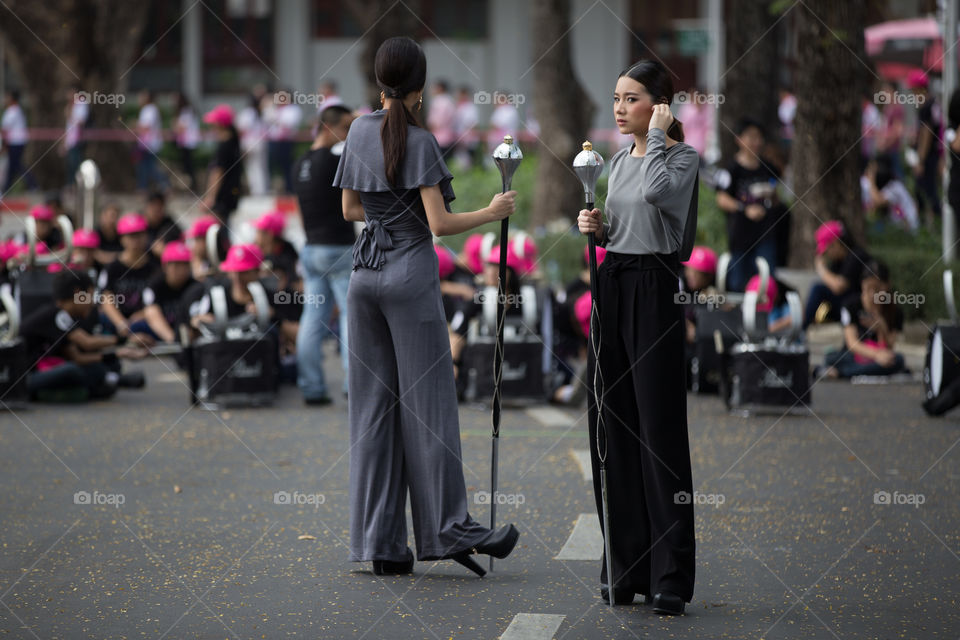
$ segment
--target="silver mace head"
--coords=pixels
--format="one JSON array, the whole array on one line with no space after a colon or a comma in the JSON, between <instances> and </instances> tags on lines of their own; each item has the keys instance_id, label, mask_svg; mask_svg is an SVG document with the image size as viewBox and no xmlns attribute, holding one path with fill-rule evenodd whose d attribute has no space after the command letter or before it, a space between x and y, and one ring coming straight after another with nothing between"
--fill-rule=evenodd
<instances>
[{"instance_id":1,"label":"silver mace head","mask_svg":"<svg viewBox=\"0 0 960 640\"><path fill-rule=\"evenodd\" d=\"M513 176L519 165L523 157L519 147L514 143L512 136L506 135L503 142L494 149L492 156L501 174L502 179L503 191L505 192L510 190Z\"/></svg>"},{"instance_id":2,"label":"silver mace head","mask_svg":"<svg viewBox=\"0 0 960 640\"><path fill-rule=\"evenodd\" d=\"M594 151L590 141L585 141L582 146L582 151L578 153L573 162L573 168L580 180L583 186L585 195L585 200L588 204L594 202L594 196L596 184L603 170L604 162L602 157L598 152Z\"/></svg>"}]
</instances>

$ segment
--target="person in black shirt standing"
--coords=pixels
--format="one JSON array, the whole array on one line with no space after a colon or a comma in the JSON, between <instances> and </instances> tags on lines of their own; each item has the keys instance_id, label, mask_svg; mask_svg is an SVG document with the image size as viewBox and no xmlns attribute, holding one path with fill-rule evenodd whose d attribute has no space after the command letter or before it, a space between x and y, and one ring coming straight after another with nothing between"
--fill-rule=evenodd
<instances>
[{"instance_id":1,"label":"person in black shirt standing","mask_svg":"<svg viewBox=\"0 0 960 640\"><path fill-rule=\"evenodd\" d=\"M208 185L204 197L204 203L219 219L224 225L228 223L230 216L236 208L239 202L242 167L239 137L234 124L233 109L224 103L214 108L204 116L204 122L213 126L217 144L208 176Z\"/></svg>"},{"instance_id":2,"label":"person in black shirt standing","mask_svg":"<svg viewBox=\"0 0 960 640\"><path fill-rule=\"evenodd\" d=\"M340 104L325 108L320 114L318 134L309 151L295 162L293 173L294 190L299 202L307 242L299 255L304 277L304 301L297 340L298 385L307 404L326 404L330 402L323 369L322 338L332 332L331 319L334 301L338 309L340 350L344 376L343 390L346 394L348 358L347 339L347 294L352 268L352 249L356 236L353 224L343 218L341 190L332 185L340 158L341 142L345 140L353 118L351 112Z\"/></svg>"}]
</instances>

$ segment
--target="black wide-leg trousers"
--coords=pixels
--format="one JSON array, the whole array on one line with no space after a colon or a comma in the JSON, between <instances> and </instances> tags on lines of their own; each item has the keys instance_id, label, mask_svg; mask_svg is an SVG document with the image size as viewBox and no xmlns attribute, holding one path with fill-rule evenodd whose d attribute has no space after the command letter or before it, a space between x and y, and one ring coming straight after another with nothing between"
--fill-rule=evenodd
<instances>
[{"instance_id":1,"label":"black wide-leg trousers","mask_svg":"<svg viewBox=\"0 0 960 640\"><path fill-rule=\"evenodd\" d=\"M599 372L602 376L603 399L610 528L610 545L615 589L649 595L668 590L689 602L693 596L695 573L695 544L692 477L687 426L683 307L676 298L680 268L676 255L631 255L608 252L598 271L598 319L593 319L591 331L600 337ZM590 444L596 506L603 527L596 407L593 394L596 360L591 346L588 366ZM608 585L605 558L601 570L601 585Z\"/></svg>"}]
</instances>

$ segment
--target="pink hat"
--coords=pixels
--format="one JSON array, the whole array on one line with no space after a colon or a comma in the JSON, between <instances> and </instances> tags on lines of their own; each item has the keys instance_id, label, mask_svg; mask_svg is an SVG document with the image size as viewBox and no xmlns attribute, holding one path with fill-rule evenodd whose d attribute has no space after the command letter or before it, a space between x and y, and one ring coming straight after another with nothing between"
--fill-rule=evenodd
<instances>
[{"instance_id":1,"label":"pink hat","mask_svg":"<svg viewBox=\"0 0 960 640\"><path fill-rule=\"evenodd\" d=\"M907 80L907 85L910 89L925 88L929 86L929 77L922 69L913 69L908 73Z\"/></svg>"},{"instance_id":2,"label":"pink hat","mask_svg":"<svg viewBox=\"0 0 960 640\"><path fill-rule=\"evenodd\" d=\"M574 304L574 312L577 320L583 330L584 336L589 336L590 330L590 317L592 305L592 299L591 294L588 290L578 298Z\"/></svg>"},{"instance_id":3,"label":"pink hat","mask_svg":"<svg viewBox=\"0 0 960 640\"><path fill-rule=\"evenodd\" d=\"M162 265L171 262L190 262L191 258L191 253L187 246L182 241L175 241L167 243L162 253L161 260Z\"/></svg>"},{"instance_id":4,"label":"pink hat","mask_svg":"<svg viewBox=\"0 0 960 640\"><path fill-rule=\"evenodd\" d=\"M261 250L256 245L250 244L233 245L227 253L225 260L220 265L220 270L224 272L237 272L253 270L257 269L261 264L263 257Z\"/></svg>"},{"instance_id":5,"label":"pink hat","mask_svg":"<svg viewBox=\"0 0 960 640\"><path fill-rule=\"evenodd\" d=\"M841 222L836 220L831 220L820 225L815 234L817 248L816 249L817 255L821 255L825 252L832 242L840 238L843 234L844 228Z\"/></svg>"},{"instance_id":6,"label":"pink hat","mask_svg":"<svg viewBox=\"0 0 960 640\"><path fill-rule=\"evenodd\" d=\"M763 312L768 312L772 310L774 305L774 301L778 293L778 287L774 279L770 278L768 281L765 299L758 299L757 310ZM745 290L747 292L759 291L760 285L760 279L759 275L755 275L749 280Z\"/></svg>"},{"instance_id":7,"label":"pink hat","mask_svg":"<svg viewBox=\"0 0 960 640\"><path fill-rule=\"evenodd\" d=\"M606 254L606 249L601 247L596 247L596 251L597 265L599 266L604 261ZM584 262L589 266L589 243L584 249Z\"/></svg>"},{"instance_id":8,"label":"pink hat","mask_svg":"<svg viewBox=\"0 0 960 640\"><path fill-rule=\"evenodd\" d=\"M275 236L281 236L286 222L284 214L278 211L273 211L265 214L255 221L253 226L257 229L265 231Z\"/></svg>"},{"instance_id":9,"label":"pink hat","mask_svg":"<svg viewBox=\"0 0 960 640\"><path fill-rule=\"evenodd\" d=\"M38 204L31 209L30 214L35 220L53 221L55 217L54 211L49 207L43 204Z\"/></svg>"},{"instance_id":10,"label":"pink hat","mask_svg":"<svg viewBox=\"0 0 960 640\"><path fill-rule=\"evenodd\" d=\"M473 273L477 274L481 272L483 268L483 261L481 255L483 240L483 234L477 233L469 236L464 243L463 251L466 256L467 266Z\"/></svg>"},{"instance_id":11,"label":"pink hat","mask_svg":"<svg viewBox=\"0 0 960 640\"><path fill-rule=\"evenodd\" d=\"M205 215L194 221L194 222L186 234L187 238L196 238L205 237L206 234L210 227L219 222L213 215Z\"/></svg>"},{"instance_id":12,"label":"pink hat","mask_svg":"<svg viewBox=\"0 0 960 640\"><path fill-rule=\"evenodd\" d=\"M100 245L100 240L99 235L95 230L82 229L78 229L74 231L72 238L72 243L74 247L82 248L97 249Z\"/></svg>"},{"instance_id":13,"label":"pink hat","mask_svg":"<svg viewBox=\"0 0 960 640\"><path fill-rule=\"evenodd\" d=\"M506 262L507 266L519 274L524 273L521 269L525 266L521 260L514 252L510 251L508 246ZM486 259L487 264L499 264L500 260L500 250L499 246L494 246L489 253Z\"/></svg>"},{"instance_id":14,"label":"pink hat","mask_svg":"<svg viewBox=\"0 0 960 640\"><path fill-rule=\"evenodd\" d=\"M711 248L704 246L695 246L692 250L689 260L683 263L683 264L703 273L715 274L717 266L717 255Z\"/></svg>"},{"instance_id":15,"label":"pink hat","mask_svg":"<svg viewBox=\"0 0 960 640\"><path fill-rule=\"evenodd\" d=\"M226 104L220 104L204 115L203 121L208 124L217 125L227 127L233 124L234 116L233 108Z\"/></svg>"},{"instance_id":16,"label":"pink hat","mask_svg":"<svg viewBox=\"0 0 960 640\"><path fill-rule=\"evenodd\" d=\"M13 257L17 254L17 245L12 241L7 242L0 242L0 268L2 268L6 261Z\"/></svg>"},{"instance_id":17,"label":"pink hat","mask_svg":"<svg viewBox=\"0 0 960 640\"><path fill-rule=\"evenodd\" d=\"M508 261L510 253L514 253L520 266L519 270L522 276L528 274L534 270L536 265L537 247L533 239L525 233L520 233L509 242L508 247Z\"/></svg>"},{"instance_id":18,"label":"pink hat","mask_svg":"<svg viewBox=\"0 0 960 640\"><path fill-rule=\"evenodd\" d=\"M454 259L449 250L440 245L433 245L438 259L439 271L439 277L443 280L453 273L455 268Z\"/></svg>"},{"instance_id":19,"label":"pink hat","mask_svg":"<svg viewBox=\"0 0 960 640\"><path fill-rule=\"evenodd\" d=\"M148 223L144 217L138 213L133 212L129 212L120 217L117 224L117 232L119 235L134 234L132 233L146 232L148 228Z\"/></svg>"}]
</instances>

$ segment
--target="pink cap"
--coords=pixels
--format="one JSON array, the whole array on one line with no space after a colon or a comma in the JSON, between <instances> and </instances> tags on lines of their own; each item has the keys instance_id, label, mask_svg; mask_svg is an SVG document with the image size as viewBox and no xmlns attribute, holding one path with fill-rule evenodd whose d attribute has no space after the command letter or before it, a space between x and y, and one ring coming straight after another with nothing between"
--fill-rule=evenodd
<instances>
[{"instance_id":1,"label":"pink cap","mask_svg":"<svg viewBox=\"0 0 960 640\"><path fill-rule=\"evenodd\" d=\"M606 254L606 249L601 247L596 247L596 251L597 265L599 266L604 261ZM584 259L585 263L589 265L589 243L584 250Z\"/></svg>"},{"instance_id":2,"label":"pink cap","mask_svg":"<svg viewBox=\"0 0 960 640\"><path fill-rule=\"evenodd\" d=\"M578 298L574 304L574 312L577 320L583 330L584 336L589 336L590 330L590 318L592 303L591 293L587 291Z\"/></svg>"},{"instance_id":3,"label":"pink cap","mask_svg":"<svg viewBox=\"0 0 960 640\"><path fill-rule=\"evenodd\" d=\"M14 242L11 241L7 242L0 242L0 267L2 267L5 262L17 254L17 246Z\"/></svg>"},{"instance_id":4,"label":"pink cap","mask_svg":"<svg viewBox=\"0 0 960 640\"><path fill-rule=\"evenodd\" d=\"M205 114L203 120L205 123L227 127L233 124L234 118L234 113L232 108L226 104L219 104Z\"/></svg>"},{"instance_id":5,"label":"pink cap","mask_svg":"<svg viewBox=\"0 0 960 640\"><path fill-rule=\"evenodd\" d=\"M144 217L138 213L133 212L129 212L120 217L117 224L117 234L122 235L143 232L147 231L148 227L148 223Z\"/></svg>"},{"instance_id":6,"label":"pink cap","mask_svg":"<svg viewBox=\"0 0 960 640\"><path fill-rule=\"evenodd\" d=\"M519 265L519 272L523 275L528 274L534 270L536 265L537 247L533 239L525 233L520 233L508 243L508 261L511 252L514 254Z\"/></svg>"},{"instance_id":7,"label":"pink cap","mask_svg":"<svg viewBox=\"0 0 960 640\"><path fill-rule=\"evenodd\" d=\"M162 265L171 262L190 262L191 258L191 254L189 249L182 241L175 241L167 243L162 253L161 260Z\"/></svg>"},{"instance_id":8,"label":"pink cap","mask_svg":"<svg viewBox=\"0 0 960 640\"><path fill-rule=\"evenodd\" d=\"M286 219L283 213L278 211L273 211L265 214L255 221L253 226L257 229L265 231L275 236L281 236L286 223Z\"/></svg>"},{"instance_id":9,"label":"pink cap","mask_svg":"<svg viewBox=\"0 0 960 640\"><path fill-rule=\"evenodd\" d=\"M473 273L477 274L481 272L483 268L483 261L481 255L483 240L483 234L477 233L469 236L466 240L464 244L463 250L466 257L467 265Z\"/></svg>"},{"instance_id":10,"label":"pink cap","mask_svg":"<svg viewBox=\"0 0 960 640\"><path fill-rule=\"evenodd\" d=\"M31 209L30 214L35 220L53 221L55 217L54 211L49 207L43 204L38 204Z\"/></svg>"},{"instance_id":11,"label":"pink cap","mask_svg":"<svg viewBox=\"0 0 960 640\"><path fill-rule=\"evenodd\" d=\"M96 231L87 229L78 229L74 231L72 238L72 243L74 247L82 248L97 249L100 245L100 240L99 235Z\"/></svg>"},{"instance_id":12,"label":"pink cap","mask_svg":"<svg viewBox=\"0 0 960 640\"><path fill-rule=\"evenodd\" d=\"M840 238L843 234L844 228L841 222L836 220L831 220L820 225L815 234L816 242L816 249L817 255L821 255L825 252L832 242Z\"/></svg>"},{"instance_id":13,"label":"pink cap","mask_svg":"<svg viewBox=\"0 0 960 640\"><path fill-rule=\"evenodd\" d=\"M715 274L717 266L717 255L711 248L704 246L695 246L692 250L689 260L683 263L683 264L703 273Z\"/></svg>"},{"instance_id":14,"label":"pink cap","mask_svg":"<svg viewBox=\"0 0 960 640\"><path fill-rule=\"evenodd\" d=\"M907 86L912 89L929 87L929 77L922 69L912 69L907 76Z\"/></svg>"},{"instance_id":15,"label":"pink cap","mask_svg":"<svg viewBox=\"0 0 960 640\"><path fill-rule=\"evenodd\" d=\"M194 221L194 222L186 234L187 238L196 238L205 237L206 234L210 227L219 222L213 215L205 215Z\"/></svg>"},{"instance_id":16,"label":"pink cap","mask_svg":"<svg viewBox=\"0 0 960 640\"><path fill-rule=\"evenodd\" d=\"M439 277L442 279L446 278L453 273L455 268L454 259L449 250L440 245L433 245L438 259L439 271Z\"/></svg>"},{"instance_id":17,"label":"pink cap","mask_svg":"<svg viewBox=\"0 0 960 640\"><path fill-rule=\"evenodd\" d=\"M220 270L224 272L238 272L258 269L263 259L262 251L256 245L250 244L233 245L227 253L225 260L220 265Z\"/></svg>"},{"instance_id":18,"label":"pink cap","mask_svg":"<svg viewBox=\"0 0 960 640\"><path fill-rule=\"evenodd\" d=\"M770 312L773 308L773 303L778 293L778 287L774 279L770 278L768 281L766 294L764 299L758 299L757 310L763 312ZM747 292L759 291L760 285L760 279L759 275L755 275L749 280L745 290Z\"/></svg>"},{"instance_id":19,"label":"pink cap","mask_svg":"<svg viewBox=\"0 0 960 640\"><path fill-rule=\"evenodd\" d=\"M508 246L506 262L507 266L515 271L519 274L524 273L523 268L525 266L514 252L510 251ZM500 250L499 246L494 246L489 253L486 260L487 264L499 264L500 260Z\"/></svg>"}]
</instances>

